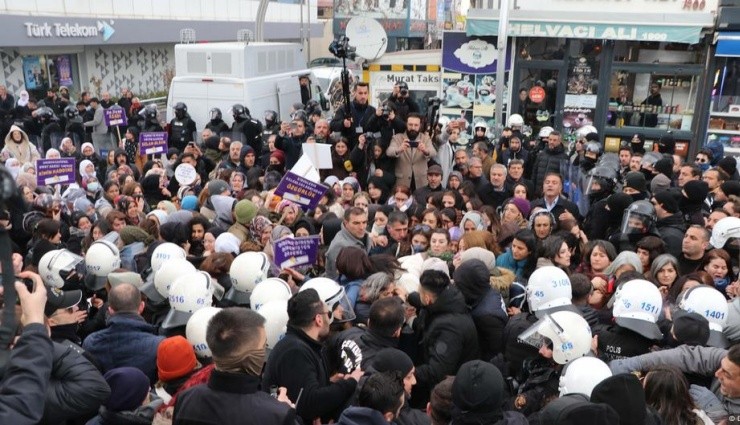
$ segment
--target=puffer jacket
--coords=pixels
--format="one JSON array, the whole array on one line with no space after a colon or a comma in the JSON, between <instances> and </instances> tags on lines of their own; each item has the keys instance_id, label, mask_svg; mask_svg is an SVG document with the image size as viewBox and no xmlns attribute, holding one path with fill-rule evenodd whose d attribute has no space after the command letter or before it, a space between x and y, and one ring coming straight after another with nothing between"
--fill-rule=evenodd
<instances>
[{"instance_id":1,"label":"puffer jacket","mask_svg":"<svg viewBox=\"0 0 740 425\"><path fill-rule=\"evenodd\" d=\"M562 175L561 166L568 164L568 157L562 144L560 144L555 149L551 149L548 147L538 153L535 159L532 172L532 179L536 192L541 192L543 183L546 175L549 172L556 172Z\"/></svg>"},{"instance_id":2,"label":"puffer jacket","mask_svg":"<svg viewBox=\"0 0 740 425\"><path fill-rule=\"evenodd\" d=\"M89 418L97 412L99 406L107 400L111 391L107 383L97 368L88 361L82 354L82 349L71 343L62 344L53 342L53 363L51 377L47 391L43 418L40 424L64 424L68 420Z\"/></svg>"},{"instance_id":3,"label":"puffer jacket","mask_svg":"<svg viewBox=\"0 0 740 425\"><path fill-rule=\"evenodd\" d=\"M431 389L449 375L454 375L460 367L465 362L479 358L479 346L476 328L462 293L454 285L450 285L439 295L434 303L423 308L418 318L414 323L415 330L420 338L420 350L423 363L416 368L417 384L414 389L412 400L420 401L428 399Z\"/></svg>"}]
</instances>

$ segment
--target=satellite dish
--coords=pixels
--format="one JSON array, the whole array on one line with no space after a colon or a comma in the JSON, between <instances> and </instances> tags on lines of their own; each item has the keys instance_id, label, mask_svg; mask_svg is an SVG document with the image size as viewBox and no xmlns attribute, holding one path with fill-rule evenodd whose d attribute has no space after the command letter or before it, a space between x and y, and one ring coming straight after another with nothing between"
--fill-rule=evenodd
<instances>
[{"instance_id":1,"label":"satellite dish","mask_svg":"<svg viewBox=\"0 0 740 425\"><path fill-rule=\"evenodd\" d=\"M354 17L348 23L346 29L346 35L349 39L349 44L355 47L357 55L369 61L377 59L383 55L387 49L387 35L381 24L375 19L363 17Z\"/></svg>"}]
</instances>

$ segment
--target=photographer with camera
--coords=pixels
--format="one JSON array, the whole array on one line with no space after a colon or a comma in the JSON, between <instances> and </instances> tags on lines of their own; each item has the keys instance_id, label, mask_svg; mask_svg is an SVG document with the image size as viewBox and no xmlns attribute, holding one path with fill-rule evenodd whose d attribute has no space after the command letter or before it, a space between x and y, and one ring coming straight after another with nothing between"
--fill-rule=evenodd
<instances>
[{"instance_id":1,"label":"photographer with camera","mask_svg":"<svg viewBox=\"0 0 740 425\"><path fill-rule=\"evenodd\" d=\"M44 322L44 313L47 300L47 291L39 275L29 272L18 273L20 278L33 280L33 284L31 293L23 282L15 282L15 289L21 304L22 314L20 319L23 329L10 354L9 360L5 365L5 370L0 389L0 423L17 425L30 424L37 424L42 418L44 412L45 396L51 375L53 350L51 340Z\"/></svg>"},{"instance_id":2,"label":"photographer with camera","mask_svg":"<svg viewBox=\"0 0 740 425\"><path fill-rule=\"evenodd\" d=\"M427 184L428 162L430 158L436 156L436 152L429 134L421 132L421 115L413 113L408 116L406 123L406 132L394 135L386 152L388 156L397 158L395 171L398 185L403 185L409 187L413 190L423 187Z\"/></svg>"},{"instance_id":3,"label":"photographer with camera","mask_svg":"<svg viewBox=\"0 0 740 425\"><path fill-rule=\"evenodd\" d=\"M407 83L403 81L397 81L394 86L393 91L388 101L388 102L393 104L397 115L399 116L402 121L405 121L411 113L421 113L418 105L410 96L409 88Z\"/></svg>"},{"instance_id":4,"label":"photographer with camera","mask_svg":"<svg viewBox=\"0 0 740 425\"><path fill-rule=\"evenodd\" d=\"M355 84L353 92L353 99L350 103L348 108L342 108L337 110L330 124L331 132L341 132L342 136L348 140L350 150L357 146L359 136L365 133L369 127L368 122L376 113L375 108L368 103L369 93L369 84L365 82L359 82Z\"/></svg>"}]
</instances>

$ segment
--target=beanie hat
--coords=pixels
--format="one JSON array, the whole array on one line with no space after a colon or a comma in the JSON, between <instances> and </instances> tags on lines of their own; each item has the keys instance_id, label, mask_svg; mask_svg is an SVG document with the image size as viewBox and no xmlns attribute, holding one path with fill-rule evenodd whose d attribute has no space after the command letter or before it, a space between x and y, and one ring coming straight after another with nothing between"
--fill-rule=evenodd
<instances>
[{"instance_id":1,"label":"beanie hat","mask_svg":"<svg viewBox=\"0 0 740 425\"><path fill-rule=\"evenodd\" d=\"M134 410L141 405L149 392L150 386L150 380L142 371L137 368L131 367L122 367L113 369L105 373L104 378L108 384L111 391L110 396L105 406L109 410L114 412L129 411Z\"/></svg>"},{"instance_id":2,"label":"beanie hat","mask_svg":"<svg viewBox=\"0 0 740 425\"><path fill-rule=\"evenodd\" d=\"M210 195L222 195L224 192L229 190L229 184L223 180L216 179L209 182L206 186Z\"/></svg>"},{"instance_id":3,"label":"beanie hat","mask_svg":"<svg viewBox=\"0 0 740 425\"><path fill-rule=\"evenodd\" d=\"M735 158L730 156L722 158L718 163L717 166L727 173L731 177L733 177L737 171L737 162Z\"/></svg>"},{"instance_id":4,"label":"beanie hat","mask_svg":"<svg viewBox=\"0 0 740 425\"><path fill-rule=\"evenodd\" d=\"M246 199L244 199L236 203L234 210L234 214L236 218L236 222L245 226L249 226L256 215L257 215L258 209L257 205L251 201Z\"/></svg>"},{"instance_id":5,"label":"beanie hat","mask_svg":"<svg viewBox=\"0 0 740 425\"><path fill-rule=\"evenodd\" d=\"M453 280L464 296L466 303L470 306L475 306L481 301L490 288L490 276L488 266L478 259L471 259L457 266L453 274Z\"/></svg>"},{"instance_id":6,"label":"beanie hat","mask_svg":"<svg viewBox=\"0 0 740 425\"><path fill-rule=\"evenodd\" d=\"M158 347L157 354L157 364L158 376L161 381L170 381L184 376L195 368L197 364L195 353L191 344L183 337L178 335L162 340Z\"/></svg>"},{"instance_id":7,"label":"beanie hat","mask_svg":"<svg viewBox=\"0 0 740 425\"><path fill-rule=\"evenodd\" d=\"M621 217L622 217L624 211L633 201L631 197L623 193L615 193L607 198L607 205L610 212Z\"/></svg>"},{"instance_id":8,"label":"beanie hat","mask_svg":"<svg viewBox=\"0 0 740 425\"><path fill-rule=\"evenodd\" d=\"M494 253L483 248L479 247L474 247L465 250L461 253L460 258L461 265L466 262L470 260L479 260L483 262L486 266L490 273L496 266L496 258Z\"/></svg>"},{"instance_id":9,"label":"beanie hat","mask_svg":"<svg viewBox=\"0 0 740 425\"><path fill-rule=\"evenodd\" d=\"M668 133L661 136L658 143L659 153L674 154L675 150L675 140L672 134Z\"/></svg>"},{"instance_id":10,"label":"beanie hat","mask_svg":"<svg viewBox=\"0 0 740 425\"><path fill-rule=\"evenodd\" d=\"M285 164L285 155L283 151L282 150L276 149L270 154L270 158L276 158L282 166Z\"/></svg>"},{"instance_id":11,"label":"beanie hat","mask_svg":"<svg viewBox=\"0 0 740 425\"><path fill-rule=\"evenodd\" d=\"M625 181L624 187L628 187L636 190L642 192L646 191L646 181L645 176L640 172L634 171L626 174Z\"/></svg>"},{"instance_id":12,"label":"beanie hat","mask_svg":"<svg viewBox=\"0 0 740 425\"><path fill-rule=\"evenodd\" d=\"M658 172L670 178L673 176L673 160L668 158L662 158L654 164L654 169Z\"/></svg>"},{"instance_id":13,"label":"beanie hat","mask_svg":"<svg viewBox=\"0 0 740 425\"><path fill-rule=\"evenodd\" d=\"M525 199L519 198L511 198L507 203L513 204L521 213L524 219L528 219L531 210L531 206L529 202Z\"/></svg>"},{"instance_id":14,"label":"beanie hat","mask_svg":"<svg viewBox=\"0 0 740 425\"><path fill-rule=\"evenodd\" d=\"M477 360L473 360L462 365L455 378L452 389L452 395L454 406L463 411L481 412L496 411L500 410L500 405L503 397L504 381L501 373L493 364Z\"/></svg>"},{"instance_id":15,"label":"beanie hat","mask_svg":"<svg viewBox=\"0 0 740 425\"><path fill-rule=\"evenodd\" d=\"M656 176L651 180L650 187L650 191L653 193L657 193L663 191L665 191L670 188L671 180L665 175L661 173Z\"/></svg>"},{"instance_id":16,"label":"beanie hat","mask_svg":"<svg viewBox=\"0 0 740 425\"><path fill-rule=\"evenodd\" d=\"M620 425L645 424L647 410L644 391L642 385L635 374L627 373L612 376L607 378L595 386L592 392L590 400L593 403L604 403L609 405L617 411L620 417Z\"/></svg>"},{"instance_id":17,"label":"beanie hat","mask_svg":"<svg viewBox=\"0 0 740 425\"><path fill-rule=\"evenodd\" d=\"M453 177L455 177L459 180L458 181L462 183L464 181L463 178L462 173L458 171L451 171L448 178L448 182Z\"/></svg>"},{"instance_id":18,"label":"beanie hat","mask_svg":"<svg viewBox=\"0 0 740 425\"><path fill-rule=\"evenodd\" d=\"M197 197L193 195L188 195L183 198L181 202L181 206L183 210L196 211L197 205Z\"/></svg>"},{"instance_id":19,"label":"beanie hat","mask_svg":"<svg viewBox=\"0 0 740 425\"><path fill-rule=\"evenodd\" d=\"M119 232L121 239L125 245L129 245L136 242L142 242L148 244L153 241L153 237L140 227L136 226L127 225L122 228Z\"/></svg>"},{"instance_id":20,"label":"beanie hat","mask_svg":"<svg viewBox=\"0 0 740 425\"><path fill-rule=\"evenodd\" d=\"M732 195L740 196L740 182L732 180L724 182L720 186L720 188L724 194L728 197Z\"/></svg>"},{"instance_id":21,"label":"beanie hat","mask_svg":"<svg viewBox=\"0 0 740 425\"><path fill-rule=\"evenodd\" d=\"M702 203L708 195L709 191L708 185L706 182L699 180L693 180L689 181L684 185L683 190L685 193L685 197L692 203Z\"/></svg>"},{"instance_id":22,"label":"beanie hat","mask_svg":"<svg viewBox=\"0 0 740 425\"><path fill-rule=\"evenodd\" d=\"M705 317L697 313L683 313L673 318L673 333L677 341L684 344L703 346L707 344L710 334L709 323Z\"/></svg>"},{"instance_id":23,"label":"beanie hat","mask_svg":"<svg viewBox=\"0 0 740 425\"><path fill-rule=\"evenodd\" d=\"M408 375L414 367L411 358L404 352L395 348L384 348L377 353L371 361L371 366L378 372L388 372L395 371L400 372L404 376Z\"/></svg>"},{"instance_id":24,"label":"beanie hat","mask_svg":"<svg viewBox=\"0 0 740 425\"><path fill-rule=\"evenodd\" d=\"M668 213L674 214L679 212L679 204L677 199L673 195L670 191L665 190L655 193L654 197L657 203L661 205Z\"/></svg>"}]
</instances>

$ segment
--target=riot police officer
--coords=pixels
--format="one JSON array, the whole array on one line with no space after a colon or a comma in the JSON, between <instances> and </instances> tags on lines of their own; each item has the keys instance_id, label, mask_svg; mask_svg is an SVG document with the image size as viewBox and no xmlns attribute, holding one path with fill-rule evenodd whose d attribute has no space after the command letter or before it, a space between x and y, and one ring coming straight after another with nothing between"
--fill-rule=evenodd
<instances>
[{"instance_id":1,"label":"riot police officer","mask_svg":"<svg viewBox=\"0 0 740 425\"><path fill-rule=\"evenodd\" d=\"M262 124L258 121L252 118L248 109L244 106L240 104L236 104L232 106L232 111L234 122L231 129L233 140L239 140L253 148L257 157L261 156L262 148L262 141L263 131Z\"/></svg>"},{"instance_id":2,"label":"riot police officer","mask_svg":"<svg viewBox=\"0 0 740 425\"><path fill-rule=\"evenodd\" d=\"M40 107L33 115L42 127L41 136L41 147L44 153L45 152L52 148L58 148L63 134L62 128L59 124L59 120L50 107Z\"/></svg>"},{"instance_id":3,"label":"riot police officer","mask_svg":"<svg viewBox=\"0 0 740 425\"><path fill-rule=\"evenodd\" d=\"M142 132L160 132L164 130L160 124L158 118L158 110L155 104L149 104L139 112L139 118L137 122L138 127L140 128Z\"/></svg>"},{"instance_id":4,"label":"riot police officer","mask_svg":"<svg viewBox=\"0 0 740 425\"><path fill-rule=\"evenodd\" d=\"M169 145L178 149L183 152L188 143L194 141L194 136L197 131L196 125L187 112L187 105L182 102L177 102L174 107L175 117L170 122L169 129Z\"/></svg>"},{"instance_id":5,"label":"riot police officer","mask_svg":"<svg viewBox=\"0 0 740 425\"><path fill-rule=\"evenodd\" d=\"M225 132L229 131L229 126L223 121L222 116L222 111L218 108L212 108L209 113L210 113L210 121L206 124L205 128L210 130L214 135L221 136Z\"/></svg>"},{"instance_id":6,"label":"riot police officer","mask_svg":"<svg viewBox=\"0 0 740 425\"><path fill-rule=\"evenodd\" d=\"M266 110L263 117L264 119L264 126L262 134L262 138L263 150L268 150L268 142L271 135L277 135L280 130L280 123L278 119L278 113L273 110Z\"/></svg>"},{"instance_id":7,"label":"riot police officer","mask_svg":"<svg viewBox=\"0 0 740 425\"><path fill-rule=\"evenodd\" d=\"M75 106L69 105L64 110L64 116L66 120L66 123L64 132L66 136L71 138L76 148L80 149L81 145L84 141L85 133L82 123L82 118Z\"/></svg>"}]
</instances>

